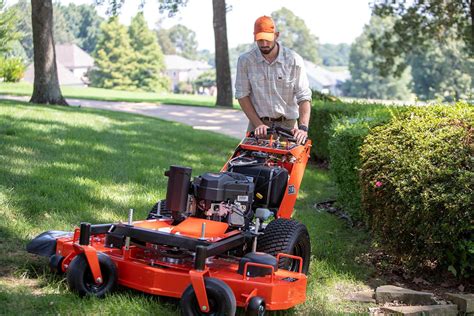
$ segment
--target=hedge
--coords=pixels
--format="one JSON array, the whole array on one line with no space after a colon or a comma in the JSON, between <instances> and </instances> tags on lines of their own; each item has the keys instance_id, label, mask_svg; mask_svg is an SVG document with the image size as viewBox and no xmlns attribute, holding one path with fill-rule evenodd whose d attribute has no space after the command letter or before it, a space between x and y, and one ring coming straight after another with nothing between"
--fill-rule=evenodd
<instances>
[{"instance_id":1,"label":"hedge","mask_svg":"<svg viewBox=\"0 0 474 316\"><path fill-rule=\"evenodd\" d=\"M350 103L323 101L315 100L317 101L313 101L311 117L309 127L309 137L313 142L313 146L311 152L312 157L321 160L327 161L329 158L329 149L328 147L330 135L330 127L333 122L341 118L348 117L354 117L359 115L366 116L378 116L380 112L389 113L391 106L376 104Z\"/></svg>"},{"instance_id":2,"label":"hedge","mask_svg":"<svg viewBox=\"0 0 474 316\"><path fill-rule=\"evenodd\" d=\"M399 108L392 111L380 112L376 115L372 116L360 116L349 118L344 118L334 121L330 127L330 135L328 147L331 166L331 174L337 188L337 202L352 218L358 221L365 221L364 214L361 210L361 189L359 181L360 157L360 148L365 138L368 134L371 128L388 122L391 118L399 113Z\"/></svg>"},{"instance_id":3,"label":"hedge","mask_svg":"<svg viewBox=\"0 0 474 316\"><path fill-rule=\"evenodd\" d=\"M361 165L360 180L362 188L362 206L368 217L371 229L378 240L413 268L426 264L449 270L458 275L468 276L474 273L474 134L474 106L460 103L454 106L433 106L416 108L385 125L373 128L365 140L361 150Z\"/></svg>"}]
</instances>

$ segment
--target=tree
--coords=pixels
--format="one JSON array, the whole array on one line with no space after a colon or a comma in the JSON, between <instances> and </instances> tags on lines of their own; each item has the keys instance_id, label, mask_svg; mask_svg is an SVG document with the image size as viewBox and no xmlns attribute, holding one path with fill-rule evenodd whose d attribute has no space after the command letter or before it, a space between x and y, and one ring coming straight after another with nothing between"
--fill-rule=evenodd
<instances>
[{"instance_id":1,"label":"tree","mask_svg":"<svg viewBox=\"0 0 474 316\"><path fill-rule=\"evenodd\" d=\"M306 25L303 19L299 18L291 11L284 7L279 10L271 13L271 15L276 25L277 30L280 34L279 41L285 46L294 50L305 59L314 63L319 64L321 61L318 52L318 38L312 34Z\"/></svg>"},{"instance_id":2,"label":"tree","mask_svg":"<svg viewBox=\"0 0 474 316\"><path fill-rule=\"evenodd\" d=\"M213 22L215 37L216 65L217 85L217 96L216 105L231 107L233 106L232 102L233 98L232 94L231 71L230 73L228 46L227 38L226 15L228 9L224 0L213 0ZM159 11L163 12L167 11L170 16L176 13L181 6L185 6L188 0L159 0L160 6ZM113 11L117 12L124 0L108 0L109 4L109 11ZM102 3L106 0L96 0L97 3Z\"/></svg>"},{"instance_id":3,"label":"tree","mask_svg":"<svg viewBox=\"0 0 474 316\"><path fill-rule=\"evenodd\" d=\"M213 0L213 19L215 43L216 65L216 76L217 96L216 105L231 107L233 106L233 100L231 76L227 36L226 17L227 8L225 0Z\"/></svg>"},{"instance_id":4,"label":"tree","mask_svg":"<svg viewBox=\"0 0 474 316\"><path fill-rule=\"evenodd\" d=\"M162 74L165 69L164 57L153 33L148 27L142 12L139 12L132 20L128 31L132 48L135 53L134 55L136 67L131 74L131 78L137 87L146 91L162 91L168 89L169 83L167 79Z\"/></svg>"},{"instance_id":5,"label":"tree","mask_svg":"<svg viewBox=\"0 0 474 316\"><path fill-rule=\"evenodd\" d=\"M158 26L159 27L156 31L156 37L162 51L164 55L172 55L176 54L176 49L173 44L170 38L168 29L160 28L162 27Z\"/></svg>"},{"instance_id":6,"label":"tree","mask_svg":"<svg viewBox=\"0 0 474 316\"><path fill-rule=\"evenodd\" d=\"M22 34L20 40L21 44L29 60L33 60L33 46L32 15L31 4L26 0L19 0L17 3L10 7L10 10L14 11L17 18L16 31ZM63 11L62 6L58 3L53 3L53 18L54 22L53 27L53 32L55 43L70 43L75 42L75 35L70 31L71 27L63 15Z\"/></svg>"},{"instance_id":7,"label":"tree","mask_svg":"<svg viewBox=\"0 0 474 316\"><path fill-rule=\"evenodd\" d=\"M350 96L363 98L378 99L408 99L410 95L410 74L408 70L405 70L400 79L391 75L387 76L382 76L379 70L375 67L378 57L372 54L370 38L372 36L376 37L383 33L383 29L390 29L393 25L393 20L376 17L372 17L370 24L365 26L362 35L359 36L352 45L349 60L349 68L351 75L351 80L347 81L344 86L345 94Z\"/></svg>"},{"instance_id":8,"label":"tree","mask_svg":"<svg viewBox=\"0 0 474 316\"><path fill-rule=\"evenodd\" d=\"M0 55L7 53L11 49L12 44L21 36L15 29L15 23L17 23L17 16L15 10L5 10L5 0L0 0Z\"/></svg>"},{"instance_id":9,"label":"tree","mask_svg":"<svg viewBox=\"0 0 474 316\"><path fill-rule=\"evenodd\" d=\"M237 65L237 62L240 55L251 50L251 49L254 44L253 43L250 43L246 44L240 44L235 47L230 49L229 52L231 69L236 69Z\"/></svg>"},{"instance_id":10,"label":"tree","mask_svg":"<svg viewBox=\"0 0 474 316\"><path fill-rule=\"evenodd\" d=\"M384 36L377 38L371 38L372 49L376 55L383 56L376 65L384 73L393 73L399 76L409 63L399 63L396 67L392 66L394 59L428 49L433 41L439 46L444 46L453 33L457 40L464 41L466 49L472 57L474 53L474 2L470 0L457 0L453 1L437 0L424 1L420 0L415 0L409 5L404 1L383 0L373 2L373 14L381 17L390 16L395 17L395 23L393 29L384 33Z\"/></svg>"},{"instance_id":11,"label":"tree","mask_svg":"<svg viewBox=\"0 0 474 316\"><path fill-rule=\"evenodd\" d=\"M468 70L472 71L474 63L472 59L467 58L465 51L465 43L453 36L447 39L445 45L439 47L435 41L431 42L430 48L421 52L412 54L409 61L414 82L413 89L419 99L426 100L435 99L437 98L449 101L457 100L469 97L472 84L472 77Z\"/></svg>"},{"instance_id":12,"label":"tree","mask_svg":"<svg viewBox=\"0 0 474 316\"><path fill-rule=\"evenodd\" d=\"M326 66L348 66L349 60L350 49L351 49L350 45L345 43L339 44L321 44L319 47L319 54L322 59L322 64Z\"/></svg>"},{"instance_id":13,"label":"tree","mask_svg":"<svg viewBox=\"0 0 474 316\"><path fill-rule=\"evenodd\" d=\"M197 59L205 62L214 67L215 67L215 54L210 52L208 49L197 50Z\"/></svg>"},{"instance_id":14,"label":"tree","mask_svg":"<svg viewBox=\"0 0 474 316\"><path fill-rule=\"evenodd\" d=\"M34 53L34 82L33 93L30 102L34 103L68 105L61 92L58 79L54 41L53 36L53 7L52 0L31 0L32 13L32 25Z\"/></svg>"},{"instance_id":15,"label":"tree","mask_svg":"<svg viewBox=\"0 0 474 316\"><path fill-rule=\"evenodd\" d=\"M31 9L31 3L26 0L20 0L9 8L16 14L18 20L16 24L16 29L21 35L20 42L29 60L33 60L33 45L32 26L31 22L32 18Z\"/></svg>"},{"instance_id":16,"label":"tree","mask_svg":"<svg viewBox=\"0 0 474 316\"><path fill-rule=\"evenodd\" d=\"M76 5L71 3L67 6L59 6L57 7L67 23L67 28L74 38L79 47L89 53L94 51L97 41L98 34L100 29L100 25L104 20L97 13L93 5Z\"/></svg>"},{"instance_id":17,"label":"tree","mask_svg":"<svg viewBox=\"0 0 474 316\"><path fill-rule=\"evenodd\" d=\"M167 33L171 42L174 47L177 54L189 59L195 60L197 57L197 50L198 44L196 40L196 33L192 30L181 24L177 24L170 28Z\"/></svg>"},{"instance_id":18,"label":"tree","mask_svg":"<svg viewBox=\"0 0 474 316\"><path fill-rule=\"evenodd\" d=\"M95 66L90 75L91 83L93 86L110 89L127 90L136 89L131 77L131 75L136 67L134 53L132 49L126 27L120 24L117 17L111 17L108 22L104 22L101 26L101 31L94 54L95 60Z\"/></svg>"}]
</instances>

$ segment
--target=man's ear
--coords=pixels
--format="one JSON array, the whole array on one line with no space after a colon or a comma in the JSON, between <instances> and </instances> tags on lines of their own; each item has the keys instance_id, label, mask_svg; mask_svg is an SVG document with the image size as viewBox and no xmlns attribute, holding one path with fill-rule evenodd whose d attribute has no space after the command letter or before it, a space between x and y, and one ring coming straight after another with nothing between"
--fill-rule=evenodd
<instances>
[{"instance_id":1,"label":"man's ear","mask_svg":"<svg viewBox=\"0 0 474 316\"><path fill-rule=\"evenodd\" d=\"M279 38L280 32L275 32L275 41Z\"/></svg>"}]
</instances>

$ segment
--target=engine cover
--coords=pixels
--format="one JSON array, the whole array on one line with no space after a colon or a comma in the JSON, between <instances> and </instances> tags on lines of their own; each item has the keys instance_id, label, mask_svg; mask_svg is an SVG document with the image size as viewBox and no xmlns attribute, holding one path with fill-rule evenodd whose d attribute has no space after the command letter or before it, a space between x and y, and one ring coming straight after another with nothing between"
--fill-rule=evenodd
<instances>
[{"instance_id":1,"label":"engine cover","mask_svg":"<svg viewBox=\"0 0 474 316\"><path fill-rule=\"evenodd\" d=\"M254 187L254 183L241 174L229 172L221 172L219 173L207 173L195 178L193 182L194 196L198 199L215 202L237 202L249 206L253 203Z\"/></svg>"}]
</instances>

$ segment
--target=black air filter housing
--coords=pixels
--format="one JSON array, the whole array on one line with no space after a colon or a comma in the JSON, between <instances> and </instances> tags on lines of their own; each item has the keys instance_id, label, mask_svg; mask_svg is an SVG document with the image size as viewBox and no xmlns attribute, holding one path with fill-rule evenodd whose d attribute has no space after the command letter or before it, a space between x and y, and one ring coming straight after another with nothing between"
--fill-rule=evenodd
<instances>
[{"instance_id":1,"label":"black air filter housing","mask_svg":"<svg viewBox=\"0 0 474 316\"><path fill-rule=\"evenodd\" d=\"M285 192L288 181L288 172L285 168L264 166L260 165L255 166L253 165L248 166L242 165L244 166L233 166L231 171L242 174L246 176L255 183L255 187L254 192L259 194L262 198L254 197L254 207L263 207L273 209L279 208Z\"/></svg>"},{"instance_id":2,"label":"black air filter housing","mask_svg":"<svg viewBox=\"0 0 474 316\"><path fill-rule=\"evenodd\" d=\"M254 183L245 176L240 174L229 172L221 172L219 173L206 173L194 179L193 183L194 195L196 198L214 202L229 201L233 202L236 201L248 205L252 203L254 192Z\"/></svg>"}]
</instances>

